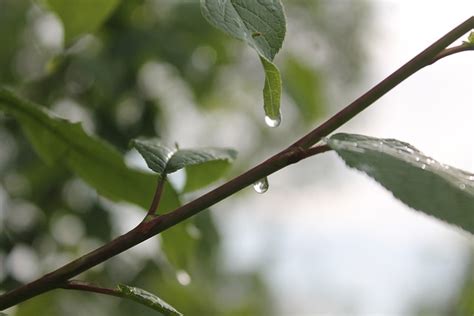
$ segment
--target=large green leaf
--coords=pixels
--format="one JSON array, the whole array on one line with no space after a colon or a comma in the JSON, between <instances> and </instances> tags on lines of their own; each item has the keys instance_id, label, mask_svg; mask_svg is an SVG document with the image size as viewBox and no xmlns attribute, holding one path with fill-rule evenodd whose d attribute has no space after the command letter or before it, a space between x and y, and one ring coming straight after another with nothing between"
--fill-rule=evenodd
<instances>
[{"instance_id":1,"label":"large green leaf","mask_svg":"<svg viewBox=\"0 0 474 316\"><path fill-rule=\"evenodd\" d=\"M237 154L235 150L226 148L177 149L173 149L161 144L159 140L155 139L134 139L132 144L140 153L144 158L149 168L156 172L161 176L171 173L183 168L186 168L188 179L185 187L185 191L190 191L198 189L213 182L221 177L227 169L227 166L235 159Z\"/></svg>"},{"instance_id":2,"label":"large green leaf","mask_svg":"<svg viewBox=\"0 0 474 316\"><path fill-rule=\"evenodd\" d=\"M65 42L68 43L76 37L84 33L92 32L98 28L114 10L119 3L119 0L49 0L45 0L48 7L55 13L56 13L63 23L65 35Z\"/></svg>"},{"instance_id":3,"label":"large green leaf","mask_svg":"<svg viewBox=\"0 0 474 316\"><path fill-rule=\"evenodd\" d=\"M299 59L293 56L289 56L285 61L283 72L283 78L285 90L294 101L295 105L298 107L302 120L309 124L313 122L324 115L326 103L324 92L323 81L320 74Z\"/></svg>"},{"instance_id":4,"label":"large green leaf","mask_svg":"<svg viewBox=\"0 0 474 316\"><path fill-rule=\"evenodd\" d=\"M33 103L18 96L8 89L0 88L0 109L13 116L19 121L28 138L39 155L48 165L62 164L77 174L102 195L116 201L126 201L147 208L151 202L156 185L157 177L151 174L146 173L127 167L120 153L107 143L95 137L86 134L79 123L73 123L55 116L42 106ZM160 206L159 212L164 212L178 206L179 202L176 192L171 186L167 184Z\"/></svg>"},{"instance_id":5,"label":"large green leaf","mask_svg":"<svg viewBox=\"0 0 474 316\"><path fill-rule=\"evenodd\" d=\"M191 192L207 186L214 182L218 179L222 177L230 169L230 165L229 161L225 160L215 160L199 165L189 166L185 168L186 172L186 182L183 189L183 192Z\"/></svg>"},{"instance_id":6,"label":"large green leaf","mask_svg":"<svg viewBox=\"0 0 474 316\"><path fill-rule=\"evenodd\" d=\"M201 9L203 16L207 19L209 23L228 34L245 42L256 50L260 57L266 76L263 94L264 96L264 107L266 115L272 120L279 122L280 118L281 81L279 69L272 62L275 56L282 46L286 31L286 24L284 11L280 0L201 0Z\"/></svg>"},{"instance_id":7,"label":"large green leaf","mask_svg":"<svg viewBox=\"0 0 474 316\"><path fill-rule=\"evenodd\" d=\"M379 139L360 135L339 133L330 137L328 143L350 167L355 168L364 172L373 178L392 193L397 198L409 206L452 224L459 226L469 232L474 234L474 175L438 162L422 153L411 145L394 139Z\"/></svg>"},{"instance_id":8,"label":"large green leaf","mask_svg":"<svg viewBox=\"0 0 474 316\"><path fill-rule=\"evenodd\" d=\"M198 244L198 240L189 235L188 229L189 225L192 225L192 220L188 220L188 221L180 223L161 233L160 235L162 239L161 246L162 251L166 254L166 257L171 265L175 268L181 270L186 270L190 268L195 257Z\"/></svg>"},{"instance_id":9,"label":"large green leaf","mask_svg":"<svg viewBox=\"0 0 474 316\"><path fill-rule=\"evenodd\" d=\"M157 296L149 292L142 289L121 284L118 285L118 289L124 298L127 298L137 302L158 311L160 315L167 316L182 316L183 314L179 312L173 307Z\"/></svg>"}]
</instances>

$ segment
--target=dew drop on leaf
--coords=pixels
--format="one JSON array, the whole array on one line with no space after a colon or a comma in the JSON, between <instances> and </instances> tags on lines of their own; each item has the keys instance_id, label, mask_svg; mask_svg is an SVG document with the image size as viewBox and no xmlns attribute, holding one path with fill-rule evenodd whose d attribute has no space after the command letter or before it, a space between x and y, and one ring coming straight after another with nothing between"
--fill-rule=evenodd
<instances>
[{"instance_id":1,"label":"dew drop on leaf","mask_svg":"<svg viewBox=\"0 0 474 316\"><path fill-rule=\"evenodd\" d=\"M269 186L268 180L267 177L264 177L253 184L253 187L256 192L260 194L262 194L266 192L268 190Z\"/></svg>"},{"instance_id":2,"label":"dew drop on leaf","mask_svg":"<svg viewBox=\"0 0 474 316\"><path fill-rule=\"evenodd\" d=\"M280 114L275 118L271 118L269 115L265 116L265 122L267 126L274 128L279 126L281 122L281 116Z\"/></svg>"}]
</instances>

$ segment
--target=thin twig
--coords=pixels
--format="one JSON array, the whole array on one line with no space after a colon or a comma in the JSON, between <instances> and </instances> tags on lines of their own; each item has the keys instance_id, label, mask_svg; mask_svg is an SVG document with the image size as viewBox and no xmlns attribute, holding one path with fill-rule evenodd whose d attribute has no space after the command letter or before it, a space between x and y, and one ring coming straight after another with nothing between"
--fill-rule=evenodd
<instances>
[{"instance_id":1,"label":"thin twig","mask_svg":"<svg viewBox=\"0 0 474 316\"><path fill-rule=\"evenodd\" d=\"M60 288L72 290L77 290L96 293L103 294L111 296L120 297L124 297L118 289L107 288L98 286L87 282L76 280L71 280L59 286Z\"/></svg>"},{"instance_id":2,"label":"thin twig","mask_svg":"<svg viewBox=\"0 0 474 316\"><path fill-rule=\"evenodd\" d=\"M349 105L343 110L287 148L239 176L194 200L178 208L171 212L140 223L137 227L113 240L101 247L28 284L22 286L0 296L0 310L10 307L36 296L62 286L69 279L165 230L215 204L258 180L302 159L304 150L322 152L327 149L323 146L310 148L321 139L349 120L415 72L429 64L449 45L464 34L474 28L474 17L471 17L451 31L358 99Z\"/></svg>"},{"instance_id":3,"label":"thin twig","mask_svg":"<svg viewBox=\"0 0 474 316\"><path fill-rule=\"evenodd\" d=\"M330 151L333 149L326 144L322 145L321 145L309 148L305 150L303 155L302 158L303 159L329 151Z\"/></svg>"},{"instance_id":4,"label":"thin twig","mask_svg":"<svg viewBox=\"0 0 474 316\"><path fill-rule=\"evenodd\" d=\"M474 44L467 43L463 43L463 44L445 49L433 58L433 60L428 64L430 65L440 60L441 59L454 54L467 51L474 51Z\"/></svg>"},{"instance_id":5,"label":"thin twig","mask_svg":"<svg viewBox=\"0 0 474 316\"><path fill-rule=\"evenodd\" d=\"M147 212L147 214L146 219L151 218L156 216L156 214L155 213L159 205L164 187L166 180L166 175L164 175L159 178L152 202Z\"/></svg>"}]
</instances>

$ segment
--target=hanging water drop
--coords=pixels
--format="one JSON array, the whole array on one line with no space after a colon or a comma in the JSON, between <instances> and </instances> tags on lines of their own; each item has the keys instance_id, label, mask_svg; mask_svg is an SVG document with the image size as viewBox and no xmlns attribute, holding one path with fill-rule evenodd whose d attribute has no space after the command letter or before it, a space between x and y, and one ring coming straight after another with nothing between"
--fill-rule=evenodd
<instances>
[{"instance_id":1,"label":"hanging water drop","mask_svg":"<svg viewBox=\"0 0 474 316\"><path fill-rule=\"evenodd\" d=\"M264 177L253 184L253 187L256 192L260 194L262 194L266 192L268 190L269 186L268 180L267 177Z\"/></svg>"},{"instance_id":2,"label":"hanging water drop","mask_svg":"<svg viewBox=\"0 0 474 316\"><path fill-rule=\"evenodd\" d=\"M265 121L266 125L272 128L275 128L279 126L281 122L281 114L278 114L278 116L274 118L271 117L267 115L265 117Z\"/></svg>"}]
</instances>

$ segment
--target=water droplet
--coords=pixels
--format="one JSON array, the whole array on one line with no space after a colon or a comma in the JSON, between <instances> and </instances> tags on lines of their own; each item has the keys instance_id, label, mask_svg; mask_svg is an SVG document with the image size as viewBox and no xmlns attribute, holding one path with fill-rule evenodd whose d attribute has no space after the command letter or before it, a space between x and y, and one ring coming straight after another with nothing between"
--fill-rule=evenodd
<instances>
[{"instance_id":1,"label":"water droplet","mask_svg":"<svg viewBox=\"0 0 474 316\"><path fill-rule=\"evenodd\" d=\"M270 127L275 128L279 126L281 122L281 114L278 114L278 116L274 118L269 117L271 116L266 115L265 117L265 121L266 125Z\"/></svg>"},{"instance_id":2,"label":"water droplet","mask_svg":"<svg viewBox=\"0 0 474 316\"><path fill-rule=\"evenodd\" d=\"M421 167L423 170L426 169L426 164L422 164Z\"/></svg>"},{"instance_id":3,"label":"water droplet","mask_svg":"<svg viewBox=\"0 0 474 316\"><path fill-rule=\"evenodd\" d=\"M269 185L267 177L264 177L253 184L253 187L256 192L260 194L264 193L268 190L269 186Z\"/></svg>"},{"instance_id":4,"label":"water droplet","mask_svg":"<svg viewBox=\"0 0 474 316\"><path fill-rule=\"evenodd\" d=\"M462 191L463 190L466 188L466 185L462 183L459 185L459 187Z\"/></svg>"},{"instance_id":5,"label":"water droplet","mask_svg":"<svg viewBox=\"0 0 474 316\"><path fill-rule=\"evenodd\" d=\"M418 163L420 161L420 157L416 156L418 157L415 157L415 159Z\"/></svg>"},{"instance_id":6,"label":"water droplet","mask_svg":"<svg viewBox=\"0 0 474 316\"><path fill-rule=\"evenodd\" d=\"M179 270L177 271L176 272L176 278L179 283L184 286L186 286L190 284L191 282L191 278L189 274L184 270Z\"/></svg>"},{"instance_id":7,"label":"water droplet","mask_svg":"<svg viewBox=\"0 0 474 316\"><path fill-rule=\"evenodd\" d=\"M474 181L474 176L470 176L467 178L471 181Z\"/></svg>"}]
</instances>

